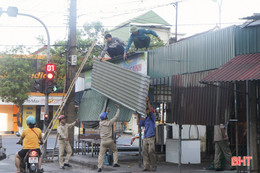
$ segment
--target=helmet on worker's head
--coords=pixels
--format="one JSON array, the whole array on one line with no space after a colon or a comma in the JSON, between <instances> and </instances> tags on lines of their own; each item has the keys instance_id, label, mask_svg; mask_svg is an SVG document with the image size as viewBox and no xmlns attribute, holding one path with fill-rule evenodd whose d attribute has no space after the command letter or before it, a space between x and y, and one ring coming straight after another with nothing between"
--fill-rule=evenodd
<instances>
[{"instance_id":1,"label":"helmet on worker's head","mask_svg":"<svg viewBox=\"0 0 260 173\"><path fill-rule=\"evenodd\" d=\"M26 119L27 126L28 125L35 125L36 124L36 120L34 116L28 116Z\"/></svg>"},{"instance_id":2,"label":"helmet on worker's head","mask_svg":"<svg viewBox=\"0 0 260 173\"><path fill-rule=\"evenodd\" d=\"M131 30L131 33L134 33L138 31L138 28L136 26L132 26L130 30Z\"/></svg>"},{"instance_id":3,"label":"helmet on worker's head","mask_svg":"<svg viewBox=\"0 0 260 173\"><path fill-rule=\"evenodd\" d=\"M60 115L59 117L59 121L60 120L68 118L64 115Z\"/></svg>"},{"instance_id":4,"label":"helmet on worker's head","mask_svg":"<svg viewBox=\"0 0 260 173\"><path fill-rule=\"evenodd\" d=\"M106 120L107 118L107 112L104 112L100 114L100 119L102 120Z\"/></svg>"}]
</instances>

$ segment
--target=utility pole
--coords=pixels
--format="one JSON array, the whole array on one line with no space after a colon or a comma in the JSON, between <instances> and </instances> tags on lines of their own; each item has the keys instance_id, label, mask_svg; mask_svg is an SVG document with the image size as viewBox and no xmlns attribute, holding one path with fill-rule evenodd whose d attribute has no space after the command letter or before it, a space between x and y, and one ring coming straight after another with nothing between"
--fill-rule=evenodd
<instances>
[{"instance_id":1,"label":"utility pole","mask_svg":"<svg viewBox=\"0 0 260 173\"><path fill-rule=\"evenodd\" d=\"M68 68L66 76L66 87L70 86L74 77L75 77L76 71L76 67L71 64L71 59L75 54L76 56L76 28L77 8L77 0L70 0L69 19L69 31L68 46L69 54ZM68 123L72 123L75 119L76 114L75 111L75 86L68 98L64 111L65 116L67 116ZM71 151L74 151L74 130L69 130L69 140L73 150ZM66 88L66 92L68 89L69 88Z\"/></svg>"},{"instance_id":2,"label":"utility pole","mask_svg":"<svg viewBox=\"0 0 260 173\"><path fill-rule=\"evenodd\" d=\"M219 19L218 23L218 27L221 28L221 19L222 13L221 15L222 11L222 4L223 0L212 0L212 1L217 3L218 5L218 14L219 12L218 16L219 14L218 19L219 17L218 21Z\"/></svg>"},{"instance_id":3,"label":"utility pole","mask_svg":"<svg viewBox=\"0 0 260 173\"><path fill-rule=\"evenodd\" d=\"M181 1L177 1L171 4L175 7L176 14L175 15L175 42L177 42L177 36L178 30L177 32L178 24L178 3Z\"/></svg>"},{"instance_id":4,"label":"utility pole","mask_svg":"<svg viewBox=\"0 0 260 173\"><path fill-rule=\"evenodd\" d=\"M178 24L178 2L175 3L176 11L176 19L175 23L176 21L175 26L175 42L177 42L177 31L178 33L177 29L178 27L177 28Z\"/></svg>"}]
</instances>

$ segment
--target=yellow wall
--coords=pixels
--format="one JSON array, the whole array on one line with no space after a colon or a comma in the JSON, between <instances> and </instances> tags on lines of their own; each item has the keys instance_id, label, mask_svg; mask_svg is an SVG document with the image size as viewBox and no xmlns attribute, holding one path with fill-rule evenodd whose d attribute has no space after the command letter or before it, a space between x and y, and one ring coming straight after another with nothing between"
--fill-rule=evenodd
<instances>
[{"instance_id":1,"label":"yellow wall","mask_svg":"<svg viewBox=\"0 0 260 173\"><path fill-rule=\"evenodd\" d=\"M57 112L58 106L54 106L53 109L53 118L56 112ZM53 129L57 129L59 122L59 120L57 120L53 128Z\"/></svg>"},{"instance_id":2,"label":"yellow wall","mask_svg":"<svg viewBox=\"0 0 260 173\"><path fill-rule=\"evenodd\" d=\"M22 125L24 129L28 127L26 123L26 119L28 116L32 116L36 117L36 106L23 106L23 123L22 121L23 124Z\"/></svg>"},{"instance_id":3,"label":"yellow wall","mask_svg":"<svg viewBox=\"0 0 260 173\"><path fill-rule=\"evenodd\" d=\"M13 131L13 105L0 105L0 131Z\"/></svg>"}]
</instances>

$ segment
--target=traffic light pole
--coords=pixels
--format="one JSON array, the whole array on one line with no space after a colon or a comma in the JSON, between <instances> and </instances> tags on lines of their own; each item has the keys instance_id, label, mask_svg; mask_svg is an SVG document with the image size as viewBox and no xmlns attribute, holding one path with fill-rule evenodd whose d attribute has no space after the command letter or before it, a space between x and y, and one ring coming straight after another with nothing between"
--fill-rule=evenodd
<instances>
[{"instance_id":1,"label":"traffic light pole","mask_svg":"<svg viewBox=\"0 0 260 173\"><path fill-rule=\"evenodd\" d=\"M49 115L49 107L48 105L49 95L46 91L45 93L45 100L44 113L46 113L43 115ZM43 159L46 160L47 158L47 141L46 141L44 146L43 153ZM44 116L44 120L43 124L44 122L43 128L45 134L47 129L46 123L46 119ZM45 80L45 87L46 85L45 89L47 86L47 80Z\"/></svg>"},{"instance_id":2,"label":"traffic light pole","mask_svg":"<svg viewBox=\"0 0 260 173\"><path fill-rule=\"evenodd\" d=\"M47 50L47 65L50 61L50 37L48 29L46 25L38 18L34 16L27 14L22 13L18 13L18 15L20 15L30 17L38 21L42 24L45 29L47 36L47 43L48 41ZM49 115L49 106L48 104L49 96L48 92L45 92L45 102L44 111L44 115ZM46 160L47 158L47 140L44 146L43 153L43 159ZM43 129L44 133L46 133L46 126L47 128L46 123L47 123L45 118L44 116L44 120L43 124L44 122ZM45 80L45 89L47 89L47 80Z\"/></svg>"},{"instance_id":3,"label":"traffic light pole","mask_svg":"<svg viewBox=\"0 0 260 173\"><path fill-rule=\"evenodd\" d=\"M0 11L1 9L1 13L6 13L11 17L16 17L18 15L22 16L26 16L32 18L36 20L42 24L46 32L47 36L47 44L48 42L47 49L47 65L50 61L50 37L48 29L46 25L38 18L32 15L23 13L18 13L18 8L16 7L8 7L7 11L3 11L1 7ZM48 96L49 98L48 91L46 91L45 94L45 105L44 110L45 114L43 115L49 115ZM46 142L43 153L43 157L46 158L47 141ZM46 121L44 117L44 131L46 134ZM47 88L47 80L45 80L45 88Z\"/></svg>"}]
</instances>

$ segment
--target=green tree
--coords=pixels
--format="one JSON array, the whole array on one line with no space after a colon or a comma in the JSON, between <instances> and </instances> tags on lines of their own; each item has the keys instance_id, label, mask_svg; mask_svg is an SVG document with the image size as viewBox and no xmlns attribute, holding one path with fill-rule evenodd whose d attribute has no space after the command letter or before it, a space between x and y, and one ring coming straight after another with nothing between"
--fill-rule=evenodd
<instances>
[{"instance_id":1,"label":"green tree","mask_svg":"<svg viewBox=\"0 0 260 173\"><path fill-rule=\"evenodd\" d=\"M16 105L19 109L19 114L17 117L18 121L18 125L21 126L20 117L22 115L23 107L24 102L28 99L28 93L30 92L33 82L34 82L31 76L34 72L34 70L32 67L32 61L29 59L20 58L17 54L14 59L13 55L3 54L2 55L0 59L0 98L5 102L10 102Z\"/></svg>"},{"instance_id":2,"label":"green tree","mask_svg":"<svg viewBox=\"0 0 260 173\"><path fill-rule=\"evenodd\" d=\"M100 22L95 22L91 23L88 23L84 25L84 29L82 30L78 30L77 33L77 50L78 68L82 62L83 59L86 55L89 48L94 40L97 39L99 40L98 43L93 50L90 56L85 65L83 70L91 67L93 63L93 57L97 57L99 56L101 52L103 47L102 48L101 44L103 40L102 39L106 31L103 26ZM56 75L55 82L58 86L59 90L63 89L64 83L64 78L66 71L67 64L66 59L69 64L68 59L68 55L69 49L67 45L67 41L63 40L60 40L55 42L56 46L51 49L51 62L55 64L56 64ZM42 66L44 67L44 62Z\"/></svg>"},{"instance_id":3,"label":"green tree","mask_svg":"<svg viewBox=\"0 0 260 173\"><path fill-rule=\"evenodd\" d=\"M97 40L102 42L104 38L104 34L108 32L109 31L105 30L102 23L98 21L95 22L93 22L84 24L83 29L84 27L83 34L84 32L84 36L88 37L86 38L92 40L97 39Z\"/></svg>"}]
</instances>

